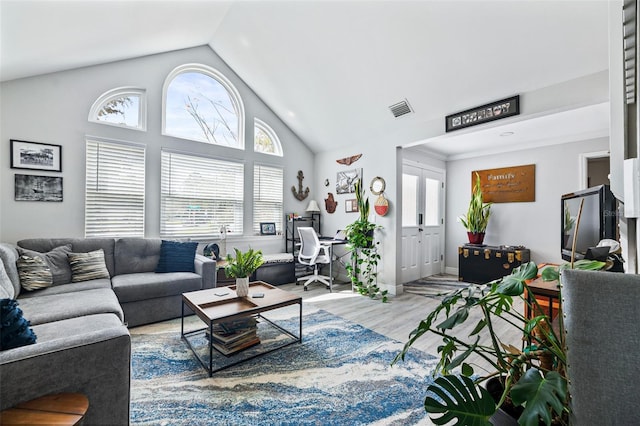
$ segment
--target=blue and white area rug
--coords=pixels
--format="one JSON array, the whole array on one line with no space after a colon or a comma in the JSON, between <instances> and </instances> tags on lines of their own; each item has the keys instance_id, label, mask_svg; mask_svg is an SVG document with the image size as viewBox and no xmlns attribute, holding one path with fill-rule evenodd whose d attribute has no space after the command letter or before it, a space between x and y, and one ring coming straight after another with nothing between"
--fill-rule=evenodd
<instances>
[{"instance_id":1,"label":"blue and white area rug","mask_svg":"<svg viewBox=\"0 0 640 426\"><path fill-rule=\"evenodd\" d=\"M392 340L361 326L321 310L310 311L306 306L303 321L303 341L216 373L210 378L180 337L180 323L175 321L163 323L142 334L132 333L132 365L131 424L172 425L401 425L430 424L423 405L427 386L432 382L430 373L436 362L435 357L412 349L404 361L392 366L391 362L403 347L403 343ZM297 314L280 323L290 330L297 330Z\"/></svg>"}]
</instances>

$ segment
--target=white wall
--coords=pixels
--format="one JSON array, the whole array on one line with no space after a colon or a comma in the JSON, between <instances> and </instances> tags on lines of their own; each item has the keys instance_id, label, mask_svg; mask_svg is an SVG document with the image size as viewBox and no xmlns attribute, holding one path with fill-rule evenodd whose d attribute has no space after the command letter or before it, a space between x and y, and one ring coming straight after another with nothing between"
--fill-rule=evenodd
<instances>
[{"instance_id":1,"label":"white wall","mask_svg":"<svg viewBox=\"0 0 640 426\"><path fill-rule=\"evenodd\" d=\"M245 235L252 235L251 195L253 186L252 169L254 162L284 166L285 211L298 211L307 206L293 197L290 187L297 184L296 173L302 169L308 177L314 176L314 155L304 144L208 46L193 48L63 72L5 82L1 86L1 160L8 157L10 139L61 144L63 173L27 172L33 174L63 176L64 199L63 203L43 202L14 202L14 174L26 171L9 169L9 161L3 160L0 166L0 241L11 242L30 237L84 237L85 135L143 143L147 145L146 198L145 231L147 237L158 237L160 218L160 154L163 147L233 159L243 159L245 163ZM245 133L247 149L243 151L161 135L161 113L162 89L166 76L176 67L186 63L199 63L210 66L222 72L236 87L244 102L246 121ZM88 122L88 112L93 102L107 90L124 86L146 88L148 100L147 132L143 132ZM272 127L282 143L285 156L281 158L253 152L253 117L258 117ZM262 243L268 252L281 251L284 247L283 238L267 237L256 239L252 237L242 242L257 247ZM309 178L304 183L312 187Z\"/></svg>"},{"instance_id":2,"label":"white wall","mask_svg":"<svg viewBox=\"0 0 640 426\"><path fill-rule=\"evenodd\" d=\"M448 273L457 273L458 263L457 247L468 241L464 227L455 218L466 213L471 193L471 171L478 170L535 164L535 202L503 203L492 204L492 212L485 238L485 245L523 245L531 250L531 260L537 262L562 262L560 254L560 195L580 189L580 168L579 153L608 150L608 138L601 138L592 140L564 144L448 162L447 164L446 267Z\"/></svg>"},{"instance_id":3,"label":"white wall","mask_svg":"<svg viewBox=\"0 0 640 426\"><path fill-rule=\"evenodd\" d=\"M365 191L371 206L371 213L370 220L383 228L375 233L376 240L380 242L378 247L381 258L378 268L378 284L382 287L388 289L391 294L396 294L395 280L396 264L395 224L396 210L396 149L392 143L373 149L365 143L345 143L345 148L335 151L316 154L315 167L316 173L313 182L313 193L321 207L322 215L322 233L328 235L332 235L338 230L353 222L359 218L359 213L345 213L345 199L355 199L355 194L336 194L336 175L338 171L343 171L359 168L363 169L363 179ZM380 216L375 213L373 206L377 197L371 194L369 187L372 179L377 176L382 177L386 183L385 196L389 201L389 212L384 216ZM329 192L333 193L335 199L338 203L335 213L327 214L325 207L325 201ZM349 166L338 164L335 160L350 156L363 153L362 157L356 162ZM344 247L336 248L339 255L343 253ZM329 179L330 185L325 188L324 183L325 179Z\"/></svg>"}]
</instances>

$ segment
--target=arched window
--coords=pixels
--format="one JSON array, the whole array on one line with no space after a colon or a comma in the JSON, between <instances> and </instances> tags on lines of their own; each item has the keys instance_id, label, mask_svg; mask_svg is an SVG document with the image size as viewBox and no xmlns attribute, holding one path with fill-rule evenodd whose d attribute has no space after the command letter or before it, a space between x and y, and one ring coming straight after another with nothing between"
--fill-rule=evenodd
<instances>
[{"instance_id":1,"label":"arched window","mask_svg":"<svg viewBox=\"0 0 640 426\"><path fill-rule=\"evenodd\" d=\"M146 91L142 89L130 87L123 87L110 90L101 95L93 104L89 113L89 121L99 123L145 131L146 129Z\"/></svg>"},{"instance_id":2,"label":"arched window","mask_svg":"<svg viewBox=\"0 0 640 426\"><path fill-rule=\"evenodd\" d=\"M283 151L279 140L276 134L271 127L259 119L255 118L254 123L254 151L279 156L283 156Z\"/></svg>"},{"instance_id":3,"label":"arched window","mask_svg":"<svg viewBox=\"0 0 640 426\"><path fill-rule=\"evenodd\" d=\"M187 64L176 68L167 77L163 90L163 134L176 137L241 149L244 149L244 108L239 94L233 85L220 72L204 65L196 64Z\"/></svg>"}]
</instances>

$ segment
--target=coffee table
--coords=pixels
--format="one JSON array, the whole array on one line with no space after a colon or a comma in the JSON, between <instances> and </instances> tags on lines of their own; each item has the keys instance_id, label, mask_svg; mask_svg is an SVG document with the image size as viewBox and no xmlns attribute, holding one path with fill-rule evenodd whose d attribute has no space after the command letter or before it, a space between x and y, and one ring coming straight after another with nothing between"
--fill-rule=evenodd
<instances>
[{"instance_id":1,"label":"coffee table","mask_svg":"<svg viewBox=\"0 0 640 426\"><path fill-rule=\"evenodd\" d=\"M181 335L203 367L208 371L210 377L216 372L256 357L296 343L302 343L302 298L290 292L285 291L264 282L258 281L249 283L249 294L245 297L238 297L235 290L235 286L221 287L184 293L182 295ZM268 327L290 338L276 339L277 343L268 345L259 344L251 350L242 351L226 356L213 347L213 338L205 339L207 331L209 336L213 336L214 324L254 316L263 324L259 329ZM295 304L299 304L299 329L297 335L265 317L263 313ZM195 313L198 318L204 323L205 327L184 333L185 306ZM206 351L208 351L208 362L202 354L202 345L196 347L195 340L201 337L200 342L206 342ZM254 296L260 293L265 296L259 298ZM214 368L214 349L216 357L216 365Z\"/></svg>"}]
</instances>

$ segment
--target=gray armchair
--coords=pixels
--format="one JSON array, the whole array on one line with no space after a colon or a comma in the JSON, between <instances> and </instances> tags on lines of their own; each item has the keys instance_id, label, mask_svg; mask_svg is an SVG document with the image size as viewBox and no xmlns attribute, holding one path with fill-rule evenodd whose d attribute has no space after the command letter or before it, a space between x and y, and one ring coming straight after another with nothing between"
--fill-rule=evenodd
<instances>
[{"instance_id":1,"label":"gray armchair","mask_svg":"<svg viewBox=\"0 0 640 426\"><path fill-rule=\"evenodd\" d=\"M640 397L640 387L638 381L640 366L638 351L640 347L640 275L595 271L567 270L562 273L562 306L566 340L569 383L573 415L572 425L640 425L640 412L637 407Z\"/></svg>"}]
</instances>

